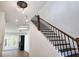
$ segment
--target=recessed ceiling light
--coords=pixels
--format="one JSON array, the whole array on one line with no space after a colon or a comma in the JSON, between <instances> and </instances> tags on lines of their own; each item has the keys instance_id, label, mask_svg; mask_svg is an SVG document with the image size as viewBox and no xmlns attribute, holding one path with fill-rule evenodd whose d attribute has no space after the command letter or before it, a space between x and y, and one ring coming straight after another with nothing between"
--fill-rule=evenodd
<instances>
[{"instance_id":1,"label":"recessed ceiling light","mask_svg":"<svg viewBox=\"0 0 79 59\"><path fill-rule=\"evenodd\" d=\"M28 18L27 20L24 21L28 22Z\"/></svg>"},{"instance_id":2,"label":"recessed ceiling light","mask_svg":"<svg viewBox=\"0 0 79 59\"><path fill-rule=\"evenodd\" d=\"M16 23L17 22L20 20L16 19Z\"/></svg>"}]
</instances>

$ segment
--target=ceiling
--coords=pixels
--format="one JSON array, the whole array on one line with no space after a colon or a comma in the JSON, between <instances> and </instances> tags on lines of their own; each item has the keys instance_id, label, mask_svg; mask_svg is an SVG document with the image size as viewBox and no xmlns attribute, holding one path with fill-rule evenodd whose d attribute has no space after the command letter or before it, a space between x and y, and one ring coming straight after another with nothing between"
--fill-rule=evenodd
<instances>
[{"instance_id":1,"label":"ceiling","mask_svg":"<svg viewBox=\"0 0 79 59\"><path fill-rule=\"evenodd\" d=\"M45 4L47 2L43 1L25 1L28 3L28 7L26 9L22 10L19 8L18 9L17 2L18 1L0 1L0 11L6 12L5 13L5 17L6 23L8 28L12 28L10 27L15 28L18 26L20 26L24 24L26 20L30 20L36 13L37 15L37 11L41 9Z\"/></svg>"}]
</instances>

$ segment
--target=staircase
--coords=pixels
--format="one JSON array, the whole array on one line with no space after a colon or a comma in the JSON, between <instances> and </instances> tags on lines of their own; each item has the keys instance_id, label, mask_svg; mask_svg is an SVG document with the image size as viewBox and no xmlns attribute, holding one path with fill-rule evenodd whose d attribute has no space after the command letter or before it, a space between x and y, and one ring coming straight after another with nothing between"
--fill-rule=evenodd
<instances>
[{"instance_id":1,"label":"staircase","mask_svg":"<svg viewBox=\"0 0 79 59\"><path fill-rule=\"evenodd\" d=\"M57 49L60 54L61 52L61 56L70 57L78 57L79 56L78 49L79 51L77 43L73 37L72 37L66 33L62 31L56 27L50 24L46 21L40 18L38 14L38 16L34 16L34 19L32 19L32 22L35 24L39 31L43 32L42 33L48 40L54 47L55 45L56 51Z\"/></svg>"}]
</instances>

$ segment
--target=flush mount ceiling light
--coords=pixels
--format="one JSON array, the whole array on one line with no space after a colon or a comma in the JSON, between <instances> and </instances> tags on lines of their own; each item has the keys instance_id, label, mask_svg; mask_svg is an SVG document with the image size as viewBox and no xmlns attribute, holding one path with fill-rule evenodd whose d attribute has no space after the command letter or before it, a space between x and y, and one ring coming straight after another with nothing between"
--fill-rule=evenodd
<instances>
[{"instance_id":1,"label":"flush mount ceiling light","mask_svg":"<svg viewBox=\"0 0 79 59\"><path fill-rule=\"evenodd\" d=\"M17 22L20 20L16 19L16 23Z\"/></svg>"},{"instance_id":2,"label":"flush mount ceiling light","mask_svg":"<svg viewBox=\"0 0 79 59\"><path fill-rule=\"evenodd\" d=\"M23 9L27 7L28 4L24 1L18 1L17 4L17 6Z\"/></svg>"}]
</instances>

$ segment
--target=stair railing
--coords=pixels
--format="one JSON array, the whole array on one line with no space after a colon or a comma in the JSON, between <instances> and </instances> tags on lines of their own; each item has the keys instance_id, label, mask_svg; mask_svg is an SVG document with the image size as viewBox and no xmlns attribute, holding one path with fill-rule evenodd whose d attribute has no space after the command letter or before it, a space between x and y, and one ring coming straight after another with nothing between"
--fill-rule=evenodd
<instances>
[{"instance_id":1,"label":"stair railing","mask_svg":"<svg viewBox=\"0 0 79 59\"><path fill-rule=\"evenodd\" d=\"M64 55L66 55L67 54L68 55L70 53L71 55L74 53L76 55L77 54L77 51L75 49L77 49L78 48L78 51L79 51L79 38L76 38L76 39L75 38L64 32L65 32L56 27L54 25L52 25L46 21L41 18L41 19L39 15L36 15L38 21L38 30L40 30L40 26L41 24L40 24L41 21L43 21L45 24L48 25L48 27L50 27L50 29L52 29L54 32L56 32L56 35L59 35L61 38L57 39L60 40L60 39L64 39L65 40L65 44L67 42L69 43L69 47L66 45L66 47L65 48L70 48L70 50L72 50L72 47L73 47L73 51L71 51L70 52L68 51L66 53L64 52ZM64 46L63 47L60 46L60 47L57 48L60 49L63 48L64 49ZM57 41L57 44L58 44L58 41ZM77 47L76 47L77 44ZM61 55L62 55L62 52ZM70 41L70 40L72 40ZM63 41L62 42L63 43ZM72 42L70 43L70 42ZM56 43L55 43L56 44Z\"/></svg>"}]
</instances>

